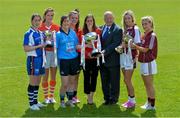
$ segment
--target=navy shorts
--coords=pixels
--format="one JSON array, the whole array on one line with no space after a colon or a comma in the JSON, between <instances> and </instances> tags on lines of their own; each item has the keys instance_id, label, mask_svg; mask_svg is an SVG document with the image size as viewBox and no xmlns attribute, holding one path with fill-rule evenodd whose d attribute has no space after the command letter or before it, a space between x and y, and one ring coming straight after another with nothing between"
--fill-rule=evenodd
<instances>
[{"instance_id":1,"label":"navy shorts","mask_svg":"<svg viewBox=\"0 0 180 118\"><path fill-rule=\"evenodd\" d=\"M79 74L80 70L79 60L78 57L77 58L69 59L60 59L59 58L58 63L60 70L60 75L62 76L75 75Z\"/></svg>"},{"instance_id":2,"label":"navy shorts","mask_svg":"<svg viewBox=\"0 0 180 118\"><path fill-rule=\"evenodd\" d=\"M33 75L37 76L45 74L45 69L46 68L42 67L43 63L43 57L39 56L41 57L28 56L27 59L27 69L28 75Z\"/></svg>"}]
</instances>

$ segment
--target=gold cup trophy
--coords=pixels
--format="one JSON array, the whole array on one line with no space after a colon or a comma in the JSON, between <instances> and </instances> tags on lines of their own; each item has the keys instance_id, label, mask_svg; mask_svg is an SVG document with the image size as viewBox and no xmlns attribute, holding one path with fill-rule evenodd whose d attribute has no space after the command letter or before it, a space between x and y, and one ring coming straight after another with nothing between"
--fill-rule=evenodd
<instances>
[{"instance_id":1,"label":"gold cup trophy","mask_svg":"<svg viewBox=\"0 0 180 118\"><path fill-rule=\"evenodd\" d=\"M127 46L130 40L131 42L133 39L133 37L131 35L127 34L125 35L124 35L123 39L123 43L124 41ZM119 53L122 54L123 53L123 49L122 45L119 46L114 49Z\"/></svg>"}]
</instances>

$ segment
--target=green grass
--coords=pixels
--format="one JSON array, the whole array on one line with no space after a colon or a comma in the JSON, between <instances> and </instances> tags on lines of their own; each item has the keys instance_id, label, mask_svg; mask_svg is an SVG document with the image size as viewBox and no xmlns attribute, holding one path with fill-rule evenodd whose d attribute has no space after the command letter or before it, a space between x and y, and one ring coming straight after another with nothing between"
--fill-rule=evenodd
<instances>
[{"instance_id":1,"label":"green grass","mask_svg":"<svg viewBox=\"0 0 180 118\"><path fill-rule=\"evenodd\" d=\"M84 0L35 0L0 0L0 73L0 116L4 116L8 117L10 116L25 117L42 116L46 117L51 116L100 116L121 116L138 117L142 116L151 117L169 117L176 116L180 117L180 85L180 42L179 38L180 36L180 25L179 21L180 17L180 0L143 0L139 1L131 0L90 0L92 1ZM144 111L139 108L146 100L146 95L143 83L139 73L139 66L136 70L133 76L137 103L137 107L135 109L127 110L119 106L102 106L103 97L102 94L100 78L98 78L97 90L95 96L95 101L96 105L92 106L86 105L86 97L83 91L83 78L81 73L79 84L78 95L81 101L75 108L71 108L63 109L59 108L59 104L51 105L41 110L42 111L33 112L28 109L28 99L26 94L26 90L28 82L28 77L26 73L25 63L26 57L22 45L24 32L29 28L30 22L30 17L33 12L37 12L43 14L44 9L48 7L53 7L56 12L54 22L59 24L60 16L66 14L75 8L79 8L81 12L81 26L82 26L85 15L89 13L93 13L99 26L103 24L103 14L105 10L112 10L116 17L115 22L121 26L121 19L122 13L129 8L135 12L137 24L142 29L140 22L140 18L145 15L151 15L154 17L155 25L155 29L158 39L159 46L157 64L158 62L158 73L155 77L154 81L156 90L156 106L157 110L155 112L151 111ZM121 93L119 103L120 104L127 99L127 94L125 86L123 82L123 78L121 75ZM58 91L60 84L60 78L58 73L57 76L57 84L55 94L55 98L59 103ZM42 91L40 88L39 96L39 100L43 101Z\"/></svg>"}]
</instances>

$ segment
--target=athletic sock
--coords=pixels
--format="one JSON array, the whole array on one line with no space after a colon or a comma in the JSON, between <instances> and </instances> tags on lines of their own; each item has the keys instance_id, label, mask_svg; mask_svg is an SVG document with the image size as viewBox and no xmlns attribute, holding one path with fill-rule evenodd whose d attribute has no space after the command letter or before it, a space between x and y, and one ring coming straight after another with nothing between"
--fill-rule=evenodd
<instances>
[{"instance_id":1,"label":"athletic sock","mask_svg":"<svg viewBox=\"0 0 180 118\"><path fill-rule=\"evenodd\" d=\"M151 105L153 108L155 105L155 98L149 98L148 96L148 101Z\"/></svg>"},{"instance_id":2,"label":"athletic sock","mask_svg":"<svg viewBox=\"0 0 180 118\"><path fill-rule=\"evenodd\" d=\"M73 96L73 92L67 92L68 94L68 100L72 100Z\"/></svg>"},{"instance_id":3,"label":"athletic sock","mask_svg":"<svg viewBox=\"0 0 180 118\"><path fill-rule=\"evenodd\" d=\"M51 80L50 83L50 93L49 97L52 98L54 97L54 93L56 82L55 80Z\"/></svg>"},{"instance_id":4,"label":"athletic sock","mask_svg":"<svg viewBox=\"0 0 180 118\"><path fill-rule=\"evenodd\" d=\"M130 96L129 94L128 99L128 100L134 103L136 103L135 98L135 96Z\"/></svg>"},{"instance_id":5,"label":"athletic sock","mask_svg":"<svg viewBox=\"0 0 180 118\"><path fill-rule=\"evenodd\" d=\"M45 100L46 99L48 98L48 82L42 82L42 87Z\"/></svg>"},{"instance_id":6,"label":"athletic sock","mask_svg":"<svg viewBox=\"0 0 180 118\"><path fill-rule=\"evenodd\" d=\"M35 85L37 86L34 86L34 99L33 97L34 101L34 104L37 104L38 102L37 98L38 100L38 94L39 86Z\"/></svg>"},{"instance_id":7,"label":"athletic sock","mask_svg":"<svg viewBox=\"0 0 180 118\"><path fill-rule=\"evenodd\" d=\"M60 101L64 101L65 95L66 94L60 94Z\"/></svg>"},{"instance_id":8,"label":"athletic sock","mask_svg":"<svg viewBox=\"0 0 180 118\"><path fill-rule=\"evenodd\" d=\"M75 91L74 90L73 95L72 97L76 97L77 93L77 91Z\"/></svg>"},{"instance_id":9,"label":"athletic sock","mask_svg":"<svg viewBox=\"0 0 180 118\"><path fill-rule=\"evenodd\" d=\"M29 104L31 107L34 103L34 98L33 100L34 96L34 86L33 86L29 84L28 87L27 91L28 91Z\"/></svg>"}]
</instances>

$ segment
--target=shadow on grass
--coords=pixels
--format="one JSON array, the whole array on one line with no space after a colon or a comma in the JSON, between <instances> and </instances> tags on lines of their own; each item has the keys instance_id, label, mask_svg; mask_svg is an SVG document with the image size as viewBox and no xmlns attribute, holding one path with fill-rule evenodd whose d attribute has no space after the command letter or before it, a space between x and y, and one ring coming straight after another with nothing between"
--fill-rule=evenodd
<instances>
[{"instance_id":1,"label":"shadow on grass","mask_svg":"<svg viewBox=\"0 0 180 118\"><path fill-rule=\"evenodd\" d=\"M54 108L54 106L53 104L49 104L46 108L43 108L39 111L32 111L29 109L26 110L24 115L21 117L140 117L138 116L145 117L156 117L155 112L156 111L147 111L143 113L142 112L139 116L133 113L133 111L136 109L128 109L124 111L121 110L119 105L100 105L98 108L95 103L94 105L83 104L82 108L81 109L77 106L73 107L75 108L66 107L68 108L63 108L59 107L56 111Z\"/></svg>"},{"instance_id":2,"label":"shadow on grass","mask_svg":"<svg viewBox=\"0 0 180 118\"><path fill-rule=\"evenodd\" d=\"M156 117L156 111L154 110L155 111L149 110L146 111L142 113L141 112L141 117Z\"/></svg>"}]
</instances>

